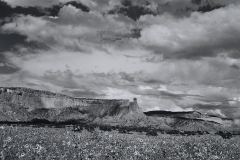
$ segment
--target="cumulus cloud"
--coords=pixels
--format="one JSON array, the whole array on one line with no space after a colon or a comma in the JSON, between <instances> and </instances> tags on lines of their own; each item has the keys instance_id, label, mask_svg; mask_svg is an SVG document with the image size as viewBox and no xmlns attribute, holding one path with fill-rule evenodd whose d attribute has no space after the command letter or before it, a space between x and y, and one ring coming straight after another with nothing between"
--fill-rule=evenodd
<instances>
[{"instance_id":1,"label":"cumulus cloud","mask_svg":"<svg viewBox=\"0 0 240 160\"><path fill-rule=\"evenodd\" d=\"M140 18L140 22L145 21L150 24L141 31L141 38L137 41L148 47L153 49L158 54L163 54L165 58L174 58L195 59L205 57L214 57L220 54L230 54L235 52L239 52L239 46L235 43L239 41L240 29L239 31L240 25L239 21L235 17L239 12L240 5L230 5L230 6L212 11L207 13L201 13L195 12L190 15L192 16L179 20L174 17L167 14L164 16L158 16L154 17L150 15L145 15Z\"/></svg>"},{"instance_id":2,"label":"cumulus cloud","mask_svg":"<svg viewBox=\"0 0 240 160\"><path fill-rule=\"evenodd\" d=\"M240 88L239 74L240 58L238 41L240 36L240 21L238 17L240 5L235 0L223 1L195 1L185 0L180 2L176 0L152 1L148 3L144 0L138 1L131 1L105 0L80 0L73 2L66 0L55 0L48 3L44 1L24 0L20 1L10 0L5 0L9 5L11 11L21 6L24 12L15 12L18 14L8 18L4 18L1 23L0 46L0 85L5 86L17 86L30 87L36 89L43 89L66 94L77 97L112 98L122 98L131 99L137 96L139 105L145 110L152 108L164 110L178 111L195 109L213 114L223 114L227 117L238 117L240 91L236 88ZM34 16L25 10L30 7L37 9L36 5L40 6L42 15ZM48 9L54 6L50 5L56 5L57 9L53 17ZM87 6L89 10L85 10L75 4ZM205 10L200 12L199 7L208 6ZM134 15L129 14L134 11L140 11Z\"/></svg>"},{"instance_id":3,"label":"cumulus cloud","mask_svg":"<svg viewBox=\"0 0 240 160\"><path fill-rule=\"evenodd\" d=\"M1 27L3 32L8 33L18 33L22 35L27 36L27 41L35 41L47 44L48 46L69 48L71 50L76 50L80 51L91 52L91 47L103 48L101 44L103 43L102 40L107 40L110 44L112 39L122 38L130 38L133 36L131 30L134 29L134 25L131 20L126 17L119 15L107 15L105 16L97 12L91 11L90 13L86 13L79 9L71 5L69 5L62 8L59 13L59 17L55 19L44 17L34 17L29 15L25 16L21 15L14 18L13 22L8 23Z\"/></svg>"},{"instance_id":4,"label":"cumulus cloud","mask_svg":"<svg viewBox=\"0 0 240 160\"><path fill-rule=\"evenodd\" d=\"M47 6L38 5L38 3L36 3L41 1L30 1L32 2L28 3L29 5L22 5L26 2L22 1L16 1L21 3L19 4L12 1L8 2L2 1L0 1L0 9L5 11L0 13L0 18L4 19L2 21L3 23L11 20L11 17L19 14L37 16L35 17L49 16L53 17L57 16L59 12L62 7L70 4L71 5L76 7L77 8L82 10L83 11L88 12L89 10L89 8L85 5L79 2L73 1L68 2L64 3L54 4L44 3L49 5ZM32 4L34 5L31 6L31 3ZM5 18L8 17L7 19Z\"/></svg>"},{"instance_id":5,"label":"cumulus cloud","mask_svg":"<svg viewBox=\"0 0 240 160\"><path fill-rule=\"evenodd\" d=\"M191 108L185 109L184 109L177 105L173 101L164 99L157 99L145 97L141 97L142 100L144 100L142 103L143 106L147 106L146 105L149 107L144 108L144 111L162 110L171 111L176 111L174 112L183 111L188 111L192 110Z\"/></svg>"},{"instance_id":6,"label":"cumulus cloud","mask_svg":"<svg viewBox=\"0 0 240 160\"><path fill-rule=\"evenodd\" d=\"M215 109L217 110L210 110L205 113L207 115L211 116L215 116L223 118L227 118L226 117L222 112L220 109Z\"/></svg>"}]
</instances>

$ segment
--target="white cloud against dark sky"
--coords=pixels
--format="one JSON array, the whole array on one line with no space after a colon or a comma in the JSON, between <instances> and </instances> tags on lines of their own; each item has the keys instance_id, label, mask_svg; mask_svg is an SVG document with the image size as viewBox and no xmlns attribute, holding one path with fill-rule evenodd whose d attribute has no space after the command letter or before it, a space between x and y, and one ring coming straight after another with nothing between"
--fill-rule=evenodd
<instances>
[{"instance_id":1,"label":"white cloud against dark sky","mask_svg":"<svg viewBox=\"0 0 240 160\"><path fill-rule=\"evenodd\" d=\"M185 0L180 2L176 0L152 1L139 1L97 0L86 1L82 0L75 1L61 0L55 0L50 2L33 0L5 0L0 2L0 9L5 11L0 16L0 86L20 86L54 91L77 97L106 98L124 98L131 99L137 96L140 106L143 110L158 109L177 111L178 110L191 110L196 109L207 113L230 117L240 118L240 68L240 49L239 45L240 37L240 21L239 17L240 11L240 3L235 0L227 1L207 0Z\"/></svg>"}]
</instances>

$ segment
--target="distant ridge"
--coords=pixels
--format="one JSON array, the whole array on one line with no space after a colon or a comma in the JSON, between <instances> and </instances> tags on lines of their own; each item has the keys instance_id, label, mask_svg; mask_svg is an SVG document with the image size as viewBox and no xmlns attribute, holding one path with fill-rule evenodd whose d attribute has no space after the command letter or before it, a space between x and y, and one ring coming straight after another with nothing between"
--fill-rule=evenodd
<instances>
[{"instance_id":1,"label":"distant ridge","mask_svg":"<svg viewBox=\"0 0 240 160\"><path fill-rule=\"evenodd\" d=\"M170 111L158 110L154 110L156 111L150 111L144 112L145 115L150 116L155 116L164 117L168 116L173 117L185 117L192 118L190 117L195 118L200 118L204 116L203 114L197 111L180 111L176 112Z\"/></svg>"}]
</instances>

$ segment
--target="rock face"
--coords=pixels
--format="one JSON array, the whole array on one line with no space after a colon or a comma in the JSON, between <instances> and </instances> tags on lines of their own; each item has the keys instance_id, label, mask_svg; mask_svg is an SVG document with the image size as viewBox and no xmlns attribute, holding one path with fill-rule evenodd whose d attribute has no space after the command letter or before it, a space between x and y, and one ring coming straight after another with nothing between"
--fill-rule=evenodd
<instances>
[{"instance_id":1,"label":"rock face","mask_svg":"<svg viewBox=\"0 0 240 160\"><path fill-rule=\"evenodd\" d=\"M231 119L226 122L222 119L217 121L210 117L205 116L196 111L186 112L151 111L143 113L137 102L135 97L132 102L125 99L99 99L75 98L60 94L52 93L52 92L36 90L25 88L20 88L12 87L10 88L0 88L0 121L17 122L30 122L38 119L50 122L55 122L60 123L70 121L74 121L78 123L84 122L85 123L91 123L103 125L112 125L142 127L149 127L158 129L169 130L173 129L182 130L192 130L196 131L201 130L207 131L218 130L222 130L230 127L233 125Z\"/></svg>"},{"instance_id":2,"label":"rock face","mask_svg":"<svg viewBox=\"0 0 240 160\"><path fill-rule=\"evenodd\" d=\"M236 123L233 119L229 119L218 117L214 117L205 115L197 111L178 112L164 111L150 111L148 112L144 112L144 114L150 117L154 117L156 119L164 119L166 124L172 128L176 130L193 131L216 131L225 130L225 131L229 130L233 130L240 127L238 123Z\"/></svg>"},{"instance_id":3,"label":"rock face","mask_svg":"<svg viewBox=\"0 0 240 160\"><path fill-rule=\"evenodd\" d=\"M50 121L59 122L71 119L76 119L86 121L93 121L96 119L102 119L112 117L116 119L123 119L131 115L138 113L144 116L139 107L135 98L133 102L123 99L97 99L79 98L75 98L60 94L56 94L51 92L36 90L25 88L0 88L0 110L1 120L14 121L29 121L35 118L42 119L46 119Z\"/></svg>"}]
</instances>

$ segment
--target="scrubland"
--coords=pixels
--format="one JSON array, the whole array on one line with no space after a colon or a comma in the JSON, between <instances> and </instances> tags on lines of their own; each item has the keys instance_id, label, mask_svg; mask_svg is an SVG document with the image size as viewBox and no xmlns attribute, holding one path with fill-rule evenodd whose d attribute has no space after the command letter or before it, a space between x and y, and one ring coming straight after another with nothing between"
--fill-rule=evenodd
<instances>
[{"instance_id":1,"label":"scrubland","mask_svg":"<svg viewBox=\"0 0 240 160\"><path fill-rule=\"evenodd\" d=\"M76 132L63 128L42 128L22 127L0 126L0 159L9 160L21 159L24 160L40 159L47 160L60 159L64 160L79 159L94 159L98 160L117 159L129 160L132 159L136 160L147 159L172 159L176 160L185 159L197 159L195 160L208 159L214 160L221 159L232 160L240 159L240 136L234 136L229 139L224 139L217 135L203 135L185 136L162 134L158 134L158 136L149 136L137 133L129 134L123 134L116 131L102 131L96 128L95 130L91 132L84 130L80 132Z\"/></svg>"}]
</instances>

